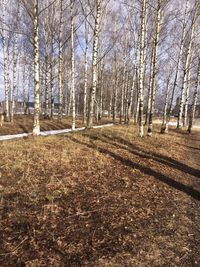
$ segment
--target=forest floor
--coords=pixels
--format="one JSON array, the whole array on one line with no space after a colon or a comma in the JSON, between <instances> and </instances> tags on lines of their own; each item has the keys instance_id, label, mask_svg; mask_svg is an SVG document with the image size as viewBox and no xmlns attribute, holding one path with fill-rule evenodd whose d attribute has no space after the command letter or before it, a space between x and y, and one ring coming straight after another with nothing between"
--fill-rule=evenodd
<instances>
[{"instance_id":1,"label":"forest floor","mask_svg":"<svg viewBox=\"0 0 200 267\"><path fill-rule=\"evenodd\" d=\"M62 267L123 267L127 266L140 267L146 266L187 267L200 266L200 233L199 229L200 215L200 131L195 131L190 135L183 131L176 131L171 129L168 135L162 135L156 127L154 136L141 138L137 136L138 130L133 126L116 126L109 128L96 129L56 136L44 137L32 137L16 141L0 142L0 267L18 266L37 267L43 266Z\"/></svg>"},{"instance_id":2,"label":"forest floor","mask_svg":"<svg viewBox=\"0 0 200 267\"><path fill-rule=\"evenodd\" d=\"M33 129L33 115L16 115L13 123L9 122L4 122L2 128L0 125L0 136L3 135L8 135L26 133L31 133ZM53 120L41 118L40 123L41 131L59 130L63 129L67 129L72 127L72 118L70 117L66 118L65 116L62 120L58 120L56 116L54 120ZM104 118L100 121L95 123L95 125L103 124L112 123L111 119ZM76 120L76 127L82 127L84 126L82 117L77 117Z\"/></svg>"}]
</instances>

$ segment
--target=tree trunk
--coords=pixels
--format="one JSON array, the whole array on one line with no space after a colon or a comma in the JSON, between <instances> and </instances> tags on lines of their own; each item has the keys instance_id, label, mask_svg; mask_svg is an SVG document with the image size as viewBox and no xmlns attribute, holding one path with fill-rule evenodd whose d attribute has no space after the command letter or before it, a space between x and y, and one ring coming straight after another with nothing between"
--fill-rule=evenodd
<instances>
[{"instance_id":1,"label":"tree trunk","mask_svg":"<svg viewBox=\"0 0 200 267\"><path fill-rule=\"evenodd\" d=\"M53 121L54 117L54 66L55 62L54 53L54 37L52 34L51 39L52 37L51 44L51 58L50 75L50 90L51 104L50 111L51 109L51 114L50 116Z\"/></svg>"},{"instance_id":2,"label":"tree trunk","mask_svg":"<svg viewBox=\"0 0 200 267\"><path fill-rule=\"evenodd\" d=\"M115 123L116 119L117 107L118 89L118 77L117 62L116 52L115 50L114 57L114 79L113 83L114 81L113 96L113 120Z\"/></svg>"},{"instance_id":3,"label":"tree trunk","mask_svg":"<svg viewBox=\"0 0 200 267\"><path fill-rule=\"evenodd\" d=\"M5 0L2 0L2 42L3 48L4 66L4 77L5 95L5 105L4 116L4 120L8 122L10 121L10 115L9 98L9 81L8 64L7 46L6 43L6 35L5 30L6 26L5 19L6 7Z\"/></svg>"},{"instance_id":4,"label":"tree trunk","mask_svg":"<svg viewBox=\"0 0 200 267\"><path fill-rule=\"evenodd\" d=\"M165 132L168 132L168 128L170 119L170 115L171 115L174 98L175 92L176 92L178 77L179 79L179 72L181 60L183 53L184 43L186 32L186 21L188 9L188 4L189 0L186 0L186 4L183 23L183 28L181 38L180 48L177 62L175 76L172 90L172 94L170 103L167 115L166 125L164 126L163 124L163 128Z\"/></svg>"},{"instance_id":5,"label":"tree trunk","mask_svg":"<svg viewBox=\"0 0 200 267\"><path fill-rule=\"evenodd\" d=\"M13 52L13 89L12 100L11 117L11 121L13 122L15 110L16 99L17 79L17 47L18 39L16 34L15 36Z\"/></svg>"},{"instance_id":6,"label":"tree trunk","mask_svg":"<svg viewBox=\"0 0 200 267\"><path fill-rule=\"evenodd\" d=\"M125 87L126 71L126 58L125 56L123 60L124 62L123 66L122 81L121 92L121 96L120 111L120 124L122 124L122 122L124 115L124 101Z\"/></svg>"},{"instance_id":7,"label":"tree trunk","mask_svg":"<svg viewBox=\"0 0 200 267\"><path fill-rule=\"evenodd\" d=\"M189 72L191 56L191 52L192 44L194 33L195 28L196 12L193 18L192 25L191 33L190 38L189 45L187 50L185 66L184 65L183 81L181 95L180 105L178 117L177 124L177 129L182 128L183 124L182 122L183 112L184 105L186 96L187 83L187 79L189 76L188 72Z\"/></svg>"},{"instance_id":8,"label":"tree trunk","mask_svg":"<svg viewBox=\"0 0 200 267\"><path fill-rule=\"evenodd\" d=\"M190 85L191 74L191 70L189 69L187 77L187 84L186 89L185 100L184 113L183 126L186 126L187 125L188 109L189 101ZM189 67L190 69L190 66Z\"/></svg>"},{"instance_id":9,"label":"tree trunk","mask_svg":"<svg viewBox=\"0 0 200 267\"><path fill-rule=\"evenodd\" d=\"M75 118L76 114L75 105L75 67L74 50L74 25L73 8L73 0L71 0L71 33L71 85L72 103L72 130L75 130Z\"/></svg>"},{"instance_id":10,"label":"tree trunk","mask_svg":"<svg viewBox=\"0 0 200 267\"><path fill-rule=\"evenodd\" d=\"M38 0L34 0L34 80L35 84L34 93L34 118L33 131L33 135L39 135L40 133L40 84L39 65L39 43L38 24Z\"/></svg>"},{"instance_id":11,"label":"tree trunk","mask_svg":"<svg viewBox=\"0 0 200 267\"><path fill-rule=\"evenodd\" d=\"M153 57L153 64L152 79L151 92L150 111L148 125L148 136L150 136L152 135L153 123L153 118L155 102L156 90L156 85L157 67L157 61L158 47L160 30L161 18L161 11L160 0L158 0L157 13L156 28L155 35L155 39Z\"/></svg>"},{"instance_id":12,"label":"tree trunk","mask_svg":"<svg viewBox=\"0 0 200 267\"><path fill-rule=\"evenodd\" d=\"M150 113L151 103L152 87L153 70L154 58L154 54L155 50L153 45L151 56L150 71L149 83L148 94L147 106L146 117L145 125L148 125Z\"/></svg>"},{"instance_id":13,"label":"tree trunk","mask_svg":"<svg viewBox=\"0 0 200 267\"><path fill-rule=\"evenodd\" d=\"M165 106L164 104L163 119L161 129L161 133L167 133L168 129L168 128L165 127L167 122L167 112L169 103L169 99L170 85L170 81L172 73L172 68L170 68L167 80L166 87Z\"/></svg>"},{"instance_id":14,"label":"tree trunk","mask_svg":"<svg viewBox=\"0 0 200 267\"><path fill-rule=\"evenodd\" d=\"M59 62L58 79L58 93L59 103L58 118L61 120L63 116L63 86L62 75L63 57L63 50L62 37L63 19L63 0L60 0L60 19L59 36Z\"/></svg>"},{"instance_id":15,"label":"tree trunk","mask_svg":"<svg viewBox=\"0 0 200 267\"><path fill-rule=\"evenodd\" d=\"M89 41L88 37L89 33L89 29L88 24L86 19L85 22L85 61L84 78L84 104L83 117L83 121L85 125L87 122L87 93L88 87L87 89L88 85L88 51Z\"/></svg>"},{"instance_id":16,"label":"tree trunk","mask_svg":"<svg viewBox=\"0 0 200 267\"><path fill-rule=\"evenodd\" d=\"M134 91L136 83L137 77L137 70L138 54L138 44L137 46L135 41L135 46L136 50L135 55L135 62L133 70L133 81L130 94L130 103L128 109L128 124L130 121L131 115L131 111L133 104Z\"/></svg>"},{"instance_id":17,"label":"tree trunk","mask_svg":"<svg viewBox=\"0 0 200 267\"><path fill-rule=\"evenodd\" d=\"M24 63L23 74L22 88L23 98L23 103L24 115L27 115L27 111L26 98L26 68Z\"/></svg>"},{"instance_id":18,"label":"tree trunk","mask_svg":"<svg viewBox=\"0 0 200 267\"><path fill-rule=\"evenodd\" d=\"M46 56L45 59L45 112L44 116L45 118L49 118L49 93L48 78L49 73L48 70L48 56Z\"/></svg>"},{"instance_id":19,"label":"tree trunk","mask_svg":"<svg viewBox=\"0 0 200 267\"><path fill-rule=\"evenodd\" d=\"M193 96L193 100L191 108L189 120L188 131L190 133L192 132L192 128L194 123L195 114L197 101L197 98L200 85L200 59L199 57L198 67L197 74L196 83L195 90Z\"/></svg>"},{"instance_id":20,"label":"tree trunk","mask_svg":"<svg viewBox=\"0 0 200 267\"><path fill-rule=\"evenodd\" d=\"M144 94L143 90L144 92L144 58L145 40L145 26L146 8L146 0L143 0L142 4L141 17L141 28L140 47L140 57L139 76L139 93L138 97L139 101L139 136L142 137L144 136L144 131L143 110Z\"/></svg>"},{"instance_id":21,"label":"tree trunk","mask_svg":"<svg viewBox=\"0 0 200 267\"><path fill-rule=\"evenodd\" d=\"M94 106L96 92L97 84L97 65L98 47L99 31L100 25L101 7L101 0L96 0L96 13L95 24L93 46L92 65L92 87L90 91L89 106L88 110L88 114L87 127L90 128L91 128L93 124L93 120Z\"/></svg>"}]
</instances>

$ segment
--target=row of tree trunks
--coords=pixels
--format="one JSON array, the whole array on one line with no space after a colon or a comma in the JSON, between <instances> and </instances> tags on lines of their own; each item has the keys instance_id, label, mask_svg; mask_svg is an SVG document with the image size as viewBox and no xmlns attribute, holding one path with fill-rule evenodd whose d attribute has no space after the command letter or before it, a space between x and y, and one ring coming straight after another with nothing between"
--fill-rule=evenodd
<instances>
[{"instance_id":1,"label":"row of tree trunks","mask_svg":"<svg viewBox=\"0 0 200 267\"><path fill-rule=\"evenodd\" d=\"M187 82L189 75L190 66L191 58L191 51L193 39L195 27L196 15L197 12L195 12L192 22L192 27L190 36L189 45L187 49L185 64L183 74L183 80L181 94L180 102L179 115L178 113L177 127L178 129L182 127L183 125L182 118L183 120L183 110L187 92L186 93L187 86ZM187 114L185 114L186 116L187 118Z\"/></svg>"},{"instance_id":2,"label":"row of tree trunks","mask_svg":"<svg viewBox=\"0 0 200 267\"><path fill-rule=\"evenodd\" d=\"M180 48L177 61L175 75L173 85L171 98L170 102L168 106L167 117L166 124L162 126L162 132L164 133L168 133L168 130L170 119L171 114L173 105L174 98L177 86L177 82L179 77L180 67L182 57L183 53L184 43L186 32L187 19L188 9L189 0L187 0L186 3L184 15L182 33L181 35Z\"/></svg>"}]
</instances>

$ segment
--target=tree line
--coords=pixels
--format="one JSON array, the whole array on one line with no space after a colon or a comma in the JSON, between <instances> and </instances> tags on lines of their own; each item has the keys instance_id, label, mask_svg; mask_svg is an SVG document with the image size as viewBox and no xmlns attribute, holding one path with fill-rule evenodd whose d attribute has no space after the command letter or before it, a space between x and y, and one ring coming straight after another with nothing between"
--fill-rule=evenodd
<instances>
[{"instance_id":1,"label":"tree line","mask_svg":"<svg viewBox=\"0 0 200 267\"><path fill-rule=\"evenodd\" d=\"M34 100L34 113L33 134L37 136L40 132L40 118L63 120L63 116L70 116L72 120L72 130L76 128L76 116L82 116L84 124L89 128L93 127L94 120L99 120L106 115L116 122L129 124L131 120L138 125L139 136L144 136L144 126L147 125L147 135L151 136L153 132L153 120L155 116L155 109L162 110L162 123L161 132L167 133L175 101L179 98L179 107L177 121L177 128L188 127L188 132L192 131L198 99L200 82L199 27L200 2L196 0L123 0L42 0L1 0L0 34L1 40L1 71L4 81L1 90L4 96L4 119L8 122L13 121L16 111L16 102L23 102L24 112L27 113L27 101Z\"/></svg>"}]
</instances>

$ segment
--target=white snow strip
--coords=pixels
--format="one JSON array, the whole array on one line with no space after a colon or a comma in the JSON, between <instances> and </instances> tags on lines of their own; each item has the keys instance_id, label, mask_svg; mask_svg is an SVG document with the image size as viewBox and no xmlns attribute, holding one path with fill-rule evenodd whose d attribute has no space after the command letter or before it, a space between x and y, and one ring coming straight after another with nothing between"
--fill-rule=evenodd
<instances>
[{"instance_id":1,"label":"white snow strip","mask_svg":"<svg viewBox=\"0 0 200 267\"><path fill-rule=\"evenodd\" d=\"M61 134L67 133L75 131L81 131L87 129L84 127L80 127L82 128L76 128L75 130L69 129L54 130L48 131L44 131L40 132L40 135L43 136L47 136ZM21 133L23 134L7 135L0 136L0 141L3 141L16 139L20 138L27 137L30 135L32 135L32 133ZM110 127L114 125L115 124L106 124L102 125L94 126L92 128L96 129L99 128Z\"/></svg>"},{"instance_id":2,"label":"white snow strip","mask_svg":"<svg viewBox=\"0 0 200 267\"><path fill-rule=\"evenodd\" d=\"M177 122L175 121L170 121L169 124L169 126L177 126ZM200 129L200 125L193 125L193 128L196 129ZM154 122L154 123L161 124L162 124L162 121L158 120L157 120L155 121Z\"/></svg>"},{"instance_id":3,"label":"white snow strip","mask_svg":"<svg viewBox=\"0 0 200 267\"><path fill-rule=\"evenodd\" d=\"M39 134L42 136L55 135L59 134L68 133L73 131L72 129L61 129L63 130L58 130L44 131ZM81 127L83 128L76 128L74 131L80 131L85 129L85 127Z\"/></svg>"},{"instance_id":4,"label":"white snow strip","mask_svg":"<svg viewBox=\"0 0 200 267\"><path fill-rule=\"evenodd\" d=\"M20 138L26 137L30 134L26 133L22 133L22 134L8 135L0 136L0 141L9 140Z\"/></svg>"},{"instance_id":5,"label":"white snow strip","mask_svg":"<svg viewBox=\"0 0 200 267\"><path fill-rule=\"evenodd\" d=\"M110 127L114 125L115 124L107 124L103 125L93 126L92 128L96 129L99 128Z\"/></svg>"}]
</instances>

